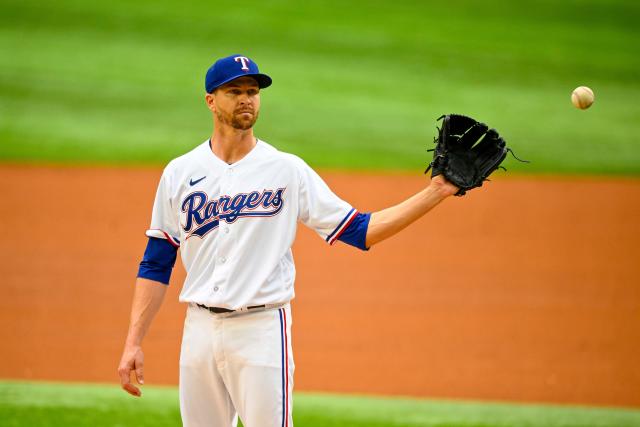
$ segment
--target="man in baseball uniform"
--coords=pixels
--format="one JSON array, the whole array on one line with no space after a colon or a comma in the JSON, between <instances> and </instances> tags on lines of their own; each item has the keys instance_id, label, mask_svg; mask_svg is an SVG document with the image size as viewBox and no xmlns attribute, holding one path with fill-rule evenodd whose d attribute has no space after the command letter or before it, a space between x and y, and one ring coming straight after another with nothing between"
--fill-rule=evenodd
<instances>
[{"instance_id":1,"label":"man in baseball uniform","mask_svg":"<svg viewBox=\"0 0 640 427\"><path fill-rule=\"evenodd\" d=\"M206 103L212 114L214 128L212 136L189 152L171 161L164 170L157 190L150 227L146 232L148 243L137 278L128 333L119 369L122 387L133 396L141 396L140 389L130 381L132 370L139 384L144 384L141 342L162 302L178 250L187 273L179 300L188 304L180 358L180 406L184 426L236 426L238 415L246 427L292 426L292 398L294 363L291 346L291 313L289 304L294 297L295 269L291 249L299 221L314 230L331 245L339 240L363 250L395 234L425 214L458 189L440 176L435 177L424 190L395 206L373 213L361 213L334 194L318 175L300 157L282 152L254 136L253 127L260 112L260 90L272 85L271 77L260 73L256 63L243 55L234 55L217 60L205 75Z\"/></svg>"}]
</instances>

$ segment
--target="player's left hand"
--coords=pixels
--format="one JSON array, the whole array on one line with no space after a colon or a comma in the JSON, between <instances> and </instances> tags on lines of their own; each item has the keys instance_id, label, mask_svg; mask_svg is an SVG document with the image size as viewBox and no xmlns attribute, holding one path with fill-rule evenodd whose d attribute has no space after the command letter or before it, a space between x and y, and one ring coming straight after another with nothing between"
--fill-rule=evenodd
<instances>
[{"instance_id":1,"label":"player's left hand","mask_svg":"<svg viewBox=\"0 0 640 427\"><path fill-rule=\"evenodd\" d=\"M432 178L430 185L435 191L443 197L447 197L455 194L459 191L459 187L456 186L449 181L442 175L437 175Z\"/></svg>"},{"instance_id":2,"label":"player's left hand","mask_svg":"<svg viewBox=\"0 0 640 427\"><path fill-rule=\"evenodd\" d=\"M458 114L448 114L442 116L437 120L442 120L442 124L438 131L438 137L433 141L437 144L433 151L433 159L425 171L426 174L431 168L433 177L444 175L446 179L458 187L458 192L454 195L463 196L469 190L482 186L492 172L499 168L509 151L513 156L513 151L506 146L506 142L495 129L470 117ZM514 155L516 159L525 162L529 161L519 159Z\"/></svg>"}]
</instances>

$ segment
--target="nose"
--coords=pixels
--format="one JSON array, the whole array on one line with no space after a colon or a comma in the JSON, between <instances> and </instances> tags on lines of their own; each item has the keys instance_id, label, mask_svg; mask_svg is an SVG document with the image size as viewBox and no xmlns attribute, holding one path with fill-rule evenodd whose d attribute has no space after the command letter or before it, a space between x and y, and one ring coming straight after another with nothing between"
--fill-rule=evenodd
<instances>
[{"instance_id":1,"label":"nose","mask_svg":"<svg viewBox=\"0 0 640 427\"><path fill-rule=\"evenodd\" d=\"M243 105L245 104L249 104L250 102L250 98L248 94L246 93L242 93L239 97L239 103Z\"/></svg>"}]
</instances>

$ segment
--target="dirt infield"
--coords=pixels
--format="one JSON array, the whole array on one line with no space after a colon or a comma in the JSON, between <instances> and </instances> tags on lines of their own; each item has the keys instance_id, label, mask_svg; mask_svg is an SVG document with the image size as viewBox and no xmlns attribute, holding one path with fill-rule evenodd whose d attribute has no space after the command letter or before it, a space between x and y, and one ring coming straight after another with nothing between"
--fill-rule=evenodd
<instances>
[{"instance_id":1,"label":"dirt infield","mask_svg":"<svg viewBox=\"0 0 640 427\"><path fill-rule=\"evenodd\" d=\"M297 389L438 397L640 406L640 192L640 180L514 178L495 181L463 198L453 198L403 233L364 254L340 243L330 248L313 233L301 226L294 250L298 268L293 331ZM0 290L0 378L117 382L116 370L126 331L134 278L147 240L144 235L160 170L107 169L0 166L0 180L4 195L0 202L1 237ZM185 307L176 302L184 272L179 265L163 307L145 342L148 384L177 382L179 344ZM332 174L322 174L336 192L364 212L385 207L421 189L423 177Z\"/></svg>"}]
</instances>

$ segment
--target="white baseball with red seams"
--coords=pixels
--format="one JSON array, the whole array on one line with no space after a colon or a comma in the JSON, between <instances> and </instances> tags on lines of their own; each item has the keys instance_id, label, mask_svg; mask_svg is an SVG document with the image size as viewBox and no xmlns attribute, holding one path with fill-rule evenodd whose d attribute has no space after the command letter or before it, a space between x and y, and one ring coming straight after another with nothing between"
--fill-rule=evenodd
<instances>
[{"instance_id":1,"label":"white baseball with red seams","mask_svg":"<svg viewBox=\"0 0 640 427\"><path fill-rule=\"evenodd\" d=\"M332 245L358 214L352 206L335 195L318 175L300 158L280 151L258 139L255 147L240 160L230 165L215 156L207 140L188 153L170 162L164 171L158 187L148 236L163 239L180 248L181 258L187 273L179 301L189 303L181 353L180 398L184 424L189 426L212 425L235 425L235 410L248 426L289 426L291 422L290 392L293 386L293 361L290 336L291 316L289 303L294 297L295 268L291 249L299 220ZM196 304L239 311L215 315ZM247 308L263 305L264 309L252 310Z\"/></svg>"}]
</instances>

